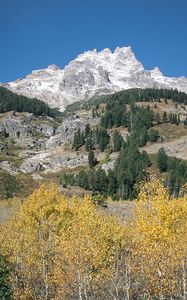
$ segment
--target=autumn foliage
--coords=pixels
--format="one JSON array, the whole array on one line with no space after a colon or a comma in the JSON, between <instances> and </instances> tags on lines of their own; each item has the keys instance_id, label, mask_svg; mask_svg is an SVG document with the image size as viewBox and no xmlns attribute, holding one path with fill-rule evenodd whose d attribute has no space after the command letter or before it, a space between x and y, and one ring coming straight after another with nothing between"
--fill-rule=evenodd
<instances>
[{"instance_id":1,"label":"autumn foliage","mask_svg":"<svg viewBox=\"0 0 187 300\"><path fill-rule=\"evenodd\" d=\"M138 198L136 202L131 220L124 224L93 204L90 197L68 199L60 194L55 186L47 187L43 185L30 196L23 204L18 213L1 227L0 253L7 258L13 267L10 280L14 294L14 299L35 300L63 300L76 299L83 300L102 299L113 300L180 299L187 300L187 197L184 190L182 197L177 199L171 199L168 192L157 179L151 182L143 184Z\"/></svg>"}]
</instances>

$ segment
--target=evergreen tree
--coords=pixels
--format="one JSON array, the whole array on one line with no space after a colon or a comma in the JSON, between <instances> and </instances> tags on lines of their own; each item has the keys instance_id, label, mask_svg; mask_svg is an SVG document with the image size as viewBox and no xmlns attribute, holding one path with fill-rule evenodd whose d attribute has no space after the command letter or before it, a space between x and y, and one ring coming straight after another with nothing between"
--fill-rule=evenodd
<instances>
[{"instance_id":1,"label":"evergreen tree","mask_svg":"<svg viewBox=\"0 0 187 300\"><path fill-rule=\"evenodd\" d=\"M136 143L132 137L130 137L127 141L126 148L121 150L119 157L117 160L114 171L115 173L117 184L117 193L119 198L126 199L133 199L137 194L137 190L136 188L138 183L144 179L146 175L146 171L145 170L148 164L148 163L145 158L145 153L143 156L139 151Z\"/></svg>"},{"instance_id":2,"label":"evergreen tree","mask_svg":"<svg viewBox=\"0 0 187 300\"><path fill-rule=\"evenodd\" d=\"M170 111L168 118L168 122L170 123L173 123L173 115Z\"/></svg>"},{"instance_id":3,"label":"evergreen tree","mask_svg":"<svg viewBox=\"0 0 187 300\"><path fill-rule=\"evenodd\" d=\"M147 129L148 128L144 127L139 131L141 132L138 132L138 137L137 139L139 148L140 147L142 147L146 145L148 138L148 134Z\"/></svg>"},{"instance_id":4,"label":"evergreen tree","mask_svg":"<svg viewBox=\"0 0 187 300\"><path fill-rule=\"evenodd\" d=\"M117 183L115 174L113 170L109 169L108 174L108 187L107 192L110 196L114 197L114 196L116 193L117 187Z\"/></svg>"},{"instance_id":5,"label":"evergreen tree","mask_svg":"<svg viewBox=\"0 0 187 300\"><path fill-rule=\"evenodd\" d=\"M148 154L144 149L142 152L142 159L144 163L145 166L149 166L150 164L150 162Z\"/></svg>"},{"instance_id":6,"label":"evergreen tree","mask_svg":"<svg viewBox=\"0 0 187 300\"><path fill-rule=\"evenodd\" d=\"M119 132L115 130L113 137L114 149L115 153L116 152L120 151L122 146L123 140L123 138Z\"/></svg>"},{"instance_id":7,"label":"evergreen tree","mask_svg":"<svg viewBox=\"0 0 187 300\"><path fill-rule=\"evenodd\" d=\"M163 112L162 121L163 123L167 123L168 121L168 117L166 111Z\"/></svg>"},{"instance_id":8,"label":"evergreen tree","mask_svg":"<svg viewBox=\"0 0 187 300\"><path fill-rule=\"evenodd\" d=\"M173 114L172 117L172 122L170 123L177 125L179 125L180 121L180 119L177 114Z\"/></svg>"},{"instance_id":9,"label":"evergreen tree","mask_svg":"<svg viewBox=\"0 0 187 300\"><path fill-rule=\"evenodd\" d=\"M106 148L109 142L109 136L106 129L101 127L100 129L99 127L98 138L98 142L100 151L103 152Z\"/></svg>"},{"instance_id":10,"label":"evergreen tree","mask_svg":"<svg viewBox=\"0 0 187 300\"><path fill-rule=\"evenodd\" d=\"M168 157L164 149L165 148L160 148L157 155L157 167L159 168L160 172L165 172L167 171L168 163Z\"/></svg>"},{"instance_id":11,"label":"evergreen tree","mask_svg":"<svg viewBox=\"0 0 187 300\"><path fill-rule=\"evenodd\" d=\"M75 149L75 151L78 151L81 146L85 144L85 139L84 132L81 131L79 127L78 130L75 132L73 141L72 145L72 149Z\"/></svg>"},{"instance_id":12,"label":"evergreen tree","mask_svg":"<svg viewBox=\"0 0 187 300\"><path fill-rule=\"evenodd\" d=\"M90 151L89 150L94 148L93 145L93 141L91 136L89 137L88 137L86 141L85 146L86 151Z\"/></svg>"},{"instance_id":13,"label":"evergreen tree","mask_svg":"<svg viewBox=\"0 0 187 300\"><path fill-rule=\"evenodd\" d=\"M78 132L75 132L72 145L72 149L75 149L76 152L79 148L79 143L78 139L81 137L78 136Z\"/></svg>"},{"instance_id":14,"label":"evergreen tree","mask_svg":"<svg viewBox=\"0 0 187 300\"><path fill-rule=\"evenodd\" d=\"M90 135L91 131L91 128L89 123L87 123L85 129L85 135L84 133L85 137L86 138Z\"/></svg>"},{"instance_id":15,"label":"evergreen tree","mask_svg":"<svg viewBox=\"0 0 187 300\"><path fill-rule=\"evenodd\" d=\"M158 131L153 128L152 127L149 131L149 141L152 142L157 142L158 138L159 138L159 134Z\"/></svg>"},{"instance_id":16,"label":"evergreen tree","mask_svg":"<svg viewBox=\"0 0 187 300\"><path fill-rule=\"evenodd\" d=\"M90 148L88 155L88 160L90 168L94 167L95 166L97 162L95 158L95 154L93 150L91 149Z\"/></svg>"},{"instance_id":17,"label":"evergreen tree","mask_svg":"<svg viewBox=\"0 0 187 300\"><path fill-rule=\"evenodd\" d=\"M161 124L161 121L159 113L157 113L155 119L157 125Z\"/></svg>"}]
</instances>

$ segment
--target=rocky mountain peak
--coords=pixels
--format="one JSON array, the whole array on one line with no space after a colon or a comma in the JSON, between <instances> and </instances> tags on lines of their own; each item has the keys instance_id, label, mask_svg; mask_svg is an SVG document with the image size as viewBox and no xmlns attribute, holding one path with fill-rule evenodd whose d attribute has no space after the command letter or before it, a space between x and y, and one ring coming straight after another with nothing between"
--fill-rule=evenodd
<instances>
[{"instance_id":1,"label":"rocky mountain peak","mask_svg":"<svg viewBox=\"0 0 187 300\"><path fill-rule=\"evenodd\" d=\"M153 67L155 68L150 71L152 77L162 77L163 75L159 68L157 67Z\"/></svg>"},{"instance_id":2,"label":"rocky mountain peak","mask_svg":"<svg viewBox=\"0 0 187 300\"><path fill-rule=\"evenodd\" d=\"M127 47L120 47L122 48L118 47L114 50L114 54L118 55L123 53L124 54L127 56L132 56L134 54L131 47L129 46Z\"/></svg>"},{"instance_id":3,"label":"rocky mountain peak","mask_svg":"<svg viewBox=\"0 0 187 300\"><path fill-rule=\"evenodd\" d=\"M111 50L108 48L106 48L104 49L98 53L100 55L107 56L112 54Z\"/></svg>"},{"instance_id":4,"label":"rocky mountain peak","mask_svg":"<svg viewBox=\"0 0 187 300\"><path fill-rule=\"evenodd\" d=\"M62 112L66 106L76 101L84 101L96 95L108 94L122 90L132 88L143 88L152 87L172 89L176 89L180 91L187 92L187 78L183 77L177 78L164 77L158 67L156 67L150 71L145 70L141 62L138 61L131 47L128 47L117 47L113 52L108 48L98 51L96 49L87 51L79 55L66 66L62 69L53 64L44 69L33 71L31 74L26 76L26 78L4 84L8 88L14 92L25 95L29 97L37 97L37 98L47 102L51 107L58 107Z\"/></svg>"},{"instance_id":5,"label":"rocky mountain peak","mask_svg":"<svg viewBox=\"0 0 187 300\"><path fill-rule=\"evenodd\" d=\"M59 68L58 66L54 64L50 64L47 68L49 70L55 71L60 70L60 66Z\"/></svg>"}]
</instances>

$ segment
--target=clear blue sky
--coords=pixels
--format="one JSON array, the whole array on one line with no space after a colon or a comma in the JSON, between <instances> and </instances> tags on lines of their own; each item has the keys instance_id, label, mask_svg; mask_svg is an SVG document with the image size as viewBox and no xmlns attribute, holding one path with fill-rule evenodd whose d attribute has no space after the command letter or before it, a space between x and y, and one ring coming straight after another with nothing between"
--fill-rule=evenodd
<instances>
[{"instance_id":1,"label":"clear blue sky","mask_svg":"<svg viewBox=\"0 0 187 300\"><path fill-rule=\"evenodd\" d=\"M4 82L23 77L34 69L43 68L53 63L62 67L82 52L91 49L114 48L118 46L126 46L131 45L138 59L142 62L146 69L151 69L156 65L160 67L161 71L168 76L178 76L182 75L187 76L187 0L0 0L0 35L1 39L0 48L0 82Z\"/></svg>"}]
</instances>

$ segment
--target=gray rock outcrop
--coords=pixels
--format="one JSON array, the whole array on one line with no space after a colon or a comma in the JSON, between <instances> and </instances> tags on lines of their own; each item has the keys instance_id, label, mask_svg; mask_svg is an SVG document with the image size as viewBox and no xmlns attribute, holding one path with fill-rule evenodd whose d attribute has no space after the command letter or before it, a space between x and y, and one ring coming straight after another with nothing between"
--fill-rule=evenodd
<instances>
[{"instance_id":1,"label":"gray rock outcrop","mask_svg":"<svg viewBox=\"0 0 187 300\"><path fill-rule=\"evenodd\" d=\"M70 104L80 100L84 101L95 95L108 94L130 88L145 88L150 87L159 88L176 89L180 91L187 92L187 77L181 77L177 78L164 76L157 67L150 71L146 71L141 63L136 58L130 46L121 48L117 47L113 53L108 49L98 52L95 50L91 51L87 51L79 56L68 64L63 70L54 65L50 65L45 69L33 71L32 74L26 76L26 78L17 80L3 85L14 92L31 97L35 97L46 102L52 107L57 107L62 111Z\"/></svg>"}]
</instances>

